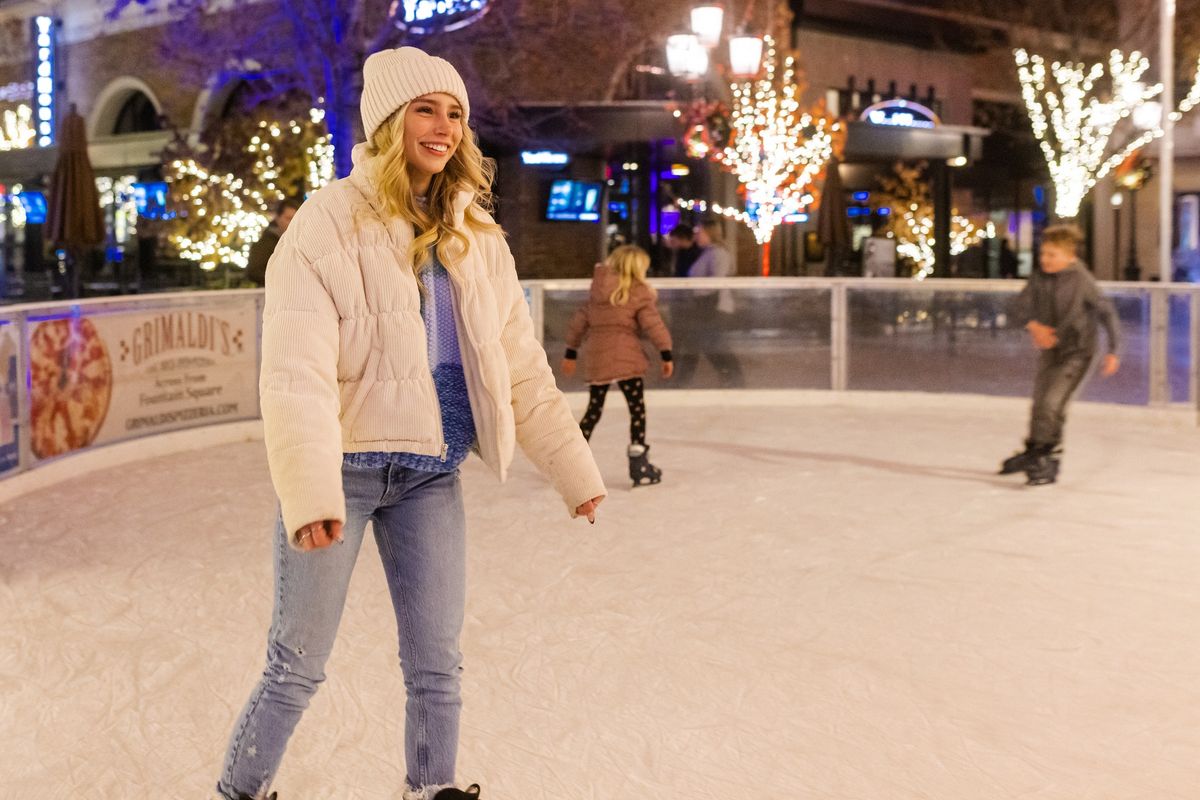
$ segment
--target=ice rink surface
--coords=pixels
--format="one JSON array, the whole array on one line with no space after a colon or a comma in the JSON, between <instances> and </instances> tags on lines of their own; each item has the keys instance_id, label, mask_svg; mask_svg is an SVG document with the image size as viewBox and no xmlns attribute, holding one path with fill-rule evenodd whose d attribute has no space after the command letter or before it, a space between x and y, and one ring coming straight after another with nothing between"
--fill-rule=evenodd
<instances>
[{"instance_id":1,"label":"ice rink surface","mask_svg":"<svg viewBox=\"0 0 1200 800\"><path fill-rule=\"evenodd\" d=\"M568 519L559 500L522 458L503 487L474 459L464 467L470 546L460 778L483 783L485 800L638 800L642 798L875 800L1196 800L1200 791L1200 430L1160 414L1101 406L1074 406L1061 483L1033 490L991 473L1024 435L1026 401L910 395L814 396L660 392L649 396L649 440L666 482L631 491L622 459L627 416L616 392L592 443L611 491L595 527ZM262 667L271 596L270 534L276 509L261 442L248 440L101 469L0 505L0 799L209 797L231 725ZM275 786L283 800L399 798L403 691L397 664L394 620L373 540L366 539L326 683L299 727Z\"/></svg>"}]
</instances>

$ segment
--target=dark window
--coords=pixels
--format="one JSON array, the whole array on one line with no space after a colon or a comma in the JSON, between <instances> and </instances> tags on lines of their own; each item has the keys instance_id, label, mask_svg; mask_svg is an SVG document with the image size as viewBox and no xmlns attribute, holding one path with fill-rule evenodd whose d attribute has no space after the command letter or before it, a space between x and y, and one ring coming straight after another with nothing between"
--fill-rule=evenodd
<instances>
[{"instance_id":1,"label":"dark window","mask_svg":"<svg viewBox=\"0 0 1200 800\"><path fill-rule=\"evenodd\" d=\"M145 94L140 92L134 92L123 104L116 118L112 133L117 135L161 130L158 112L153 104Z\"/></svg>"}]
</instances>

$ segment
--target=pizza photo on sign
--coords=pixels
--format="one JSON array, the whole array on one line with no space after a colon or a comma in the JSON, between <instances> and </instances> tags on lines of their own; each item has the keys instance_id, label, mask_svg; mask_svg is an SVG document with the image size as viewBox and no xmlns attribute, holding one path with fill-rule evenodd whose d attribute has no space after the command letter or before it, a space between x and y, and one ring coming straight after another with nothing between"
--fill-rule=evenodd
<instances>
[{"instance_id":1,"label":"pizza photo on sign","mask_svg":"<svg viewBox=\"0 0 1200 800\"><path fill-rule=\"evenodd\" d=\"M31 448L38 458L45 459L87 446L95 439L107 414L112 393L113 381L112 366L105 346L92 322L85 318L71 318L41 322L32 331L29 348L31 377L30 397L31 407Z\"/></svg>"}]
</instances>

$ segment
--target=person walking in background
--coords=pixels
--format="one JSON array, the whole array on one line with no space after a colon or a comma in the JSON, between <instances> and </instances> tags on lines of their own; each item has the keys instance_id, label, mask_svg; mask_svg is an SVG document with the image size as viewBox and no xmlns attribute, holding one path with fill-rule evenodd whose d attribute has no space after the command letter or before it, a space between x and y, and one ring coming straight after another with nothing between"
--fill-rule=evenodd
<instances>
[{"instance_id":1,"label":"person walking in background","mask_svg":"<svg viewBox=\"0 0 1200 800\"><path fill-rule=\"evenodd\" d=\"M1026 473L1029 486L1056 482L1062 452L1061 447L1067 407L1094 362L1098 343L1098 323L1104 324L1109 349L1103 360L1101 373L1105 378L1115 374L1120 367L1118 322L1113 303L1100 292L1094 279L1077 254L1083 238L1078 228L1070 225L1055 225L1043 231L1039 266L1013 303L1013 315L1018 324L1024 321L1034 346L1041 351L1034 388L1029 434L1024 450L1005 460L999 474Z\"/></svg>"},{"instance_id":2,"label":"person walking in background","mask_svg":"<svg viewBox=\"0 0 1200 800\"><path fill-rule=\"evenodd\" d=\"M639 335L647 335L661 354L663 378L670 378L673 372L671 336L657 309L656 291L645 281L651 258L641 247L626 245L615 249L605 263L596 266L588 299L571 317L566 336L567 349L561 365L564 375L574 376L579 349L586 341L585 378L590 387L588 407L579 425L585 439L589 439L602 414L604 403L611 383L616 382L624 395L630 412L629 474L634 487L661 482L661 470L649 462L646 438L646 415L644 393L644 378L649 366Z\"/></svg>"},{"instance_id":3,"label":"person walking in background","mask_svg":"<svg viewBox=\"0 0 1200 800\"><path fill-rule=\"evenodd\" d=\"M688 276L690 269L701 254L701 248L696 244L694 230L688 226L680 224L673 227L667 235L667 245L672 253L672 262L670 276L682 278Z\"/></svg>"},{"instance_id":4,"label":"person walking in background","mask_svg":"<svg viewBox=\"0 0 1200 800\"><path fill-rule=\"evenodd\" d=\"M361 111L367 142L354 147L352 174L317 191L300 209L269 264L263 319L260 395L269 468L281 509L274 533L275 603L263 674L234 727L216 791L227 800L265 799L291 735L325 675L356 560L370 519L389 588L399 633L399 661L406 691L402 800L469 800L480 797L479 786L455 787L461 706L462 655L459 646L465 611L466 535L459 466L472 450L504 481L517 443L561 495L569 514L593 521L605 491L598 469L539 345L504 233L488 213L495 164L484 158L468 124L470 104L462 78L449 62L409 47L374 53L365 60Z\"/></svg>"},{"instance_id":5,"label":"person walking in background","mask_svg":"<svg viewBox=\"0 0 1200 800\"><path fill-rule=\"evenodd\" d=\"M732 318L736 309L733 293L730 289L697 289L686 291L687 300L680 304L684 311L685 324L676 326L681 338L679 346L679 380L685 384L691 383L702 356L706 357L716 371L719 385L723 388L737 388L745 384L738 358L727 350L726 337L732 326ZM720 221L706 218L695 230L695 241L701 252L686 274L691 278L726 278L736 275L734 256L725 245Z\"/></svg>"},{"instance_id":6,"label":"person walking in background","mask_svg":"<svg viewBox=\"0 0 1200 800\"><path fill-rule=\"evenodd\" d=\"M301 204L300 200L293 198L286 198L277 204L274 218L250 249L244 277L258 287L265 287L265 277L268 262L275 250L280 238L289 226Z\"/></svg>"}]
</instances>

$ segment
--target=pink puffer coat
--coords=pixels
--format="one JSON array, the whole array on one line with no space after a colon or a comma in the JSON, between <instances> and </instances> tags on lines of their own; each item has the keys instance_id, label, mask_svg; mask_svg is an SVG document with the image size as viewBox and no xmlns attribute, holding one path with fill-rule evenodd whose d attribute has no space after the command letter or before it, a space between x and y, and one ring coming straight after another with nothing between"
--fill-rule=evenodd
<instances>
[{"instance_id":1,"label":"pink puffer coat","mask_svg":"<svg viewBox=\"0 0 1200 800\"><path fill-rule=\"evenodd\" d=\"M566 344L569 349L577 350L586 338L587 347L584 353L584 378L590 384L606 384L645 375L649 365L639 337L644 332L660 352L669 351L672 346L670 334L658 311L654 292L646 284L634 283L627 304L613 305L609 299L619 284L618 276L602 264L595 269L588 301L571 316L566 337Z\"/></svg>"}]
</instances>

